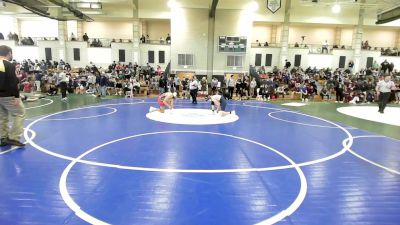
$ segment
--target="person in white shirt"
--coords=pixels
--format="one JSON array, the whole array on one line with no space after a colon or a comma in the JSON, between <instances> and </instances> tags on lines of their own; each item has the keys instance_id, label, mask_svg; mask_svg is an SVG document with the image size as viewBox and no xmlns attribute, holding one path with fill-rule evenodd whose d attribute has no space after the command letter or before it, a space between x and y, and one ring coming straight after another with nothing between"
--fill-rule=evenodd
<instances>
[{"instance_id":1,"label":"person in white shirt","mask_svg":"<svg viewBox=\"0 0 400 225\"><path fill-rule=\"evenodd\" d=\"M190 94L192 98L192 104L197 104L197 95L199 84L199 83L196 78L194 75L190 82L189 86Z\"/></svg>"},{"instance_id":2,"label":"person in white shirt","mask_svg":"<svg viewBox=\"0 0 400 225\"><path fill-rule=\"evenodd\" d=\"M67 89L67 85L68 79L66 75L65 71L61 71L58 76L59 85L61 92L62 96L61 100L63 101L67 100L67 94L66 96Z\"/></svg>"},{"instance_id":3,"label":"person in white shirt","mask_svg":"<svg viewBox=\"0 0 400 225\"><path fill-rule=\"evenodd\" d=\"M326 39L322 46L322 53L324 53L325 49L327 54L328 52L328 43Z\"/></svg>"},{"instance_id":4,"label":"person in white shirt","mask_svg":"<svg viewBox=\"0 0 400 225\"><path fill-rule=\"evenodd\" d=\"M228 79L226 83L228 88L229 94L229 99L232 99L234 90L235 88L236 83L234 79L234 75L231 75L230 79Z\"/></svg>"},{"instance_id":5,"label":"person in white shirt","mask_svg":"<svg viewBox=\"0 0 400 225\"><path fill-rule=\"evenodd\" d=\"M379 107L378 113L379 111L382 115L384 112L384 110L389 100L391 93L392 90L396 90L396 87L393 81L391 81L391 77L389 74L385 74L383 79L380 80L377 84L376 88L377 96L379 99L378 103Z\"/></svg>"},{"instance_id":6,"label":"person in white shirt","mask_svg":"<svg viewBox=\"0 0 400 225\"><path fill-rule=\"evenodd\" d=\"M254 92L257 85L257 83L255 79L254 77L250 83L250 97L253 97L255 95Z\"/></svg>"},{"instance_id":7,"label":"person in white shirt","mask_svg":"<svg viewBox=\"0 0 400 225\"><path fill-rule=\"evenodd\" d=\"M72 31L71 36L71 41L75 41L76 39L74 33Z\"/></svg>"},{"instance_id":8,"label":"person in white shirt","mask_svg":"<svg viewBox=\"0 0 400 225\"><path fill-rule=\"evenodd\" d=\"M230 114L235 114L235 112L234 111L228 112L226 110L227 103L227 99L225 98L228 97L229 97L229 94L227 94L226 93L226 97L220 94L222 93L219 93L210 97L211 101L211 107L213 114L215 111L222 116L226 116Z\"/></svg>"},{"instance_id":9,"label":"person in white shirt","mask_svg":"<svg viewBox=\"0 0 400 225\"><path fill-rule=\"evenodd\" d=\"M218 86L218 80L214 77L211 82L211 86L212 94L216 94Z\"/></svg>"}]
</instances>

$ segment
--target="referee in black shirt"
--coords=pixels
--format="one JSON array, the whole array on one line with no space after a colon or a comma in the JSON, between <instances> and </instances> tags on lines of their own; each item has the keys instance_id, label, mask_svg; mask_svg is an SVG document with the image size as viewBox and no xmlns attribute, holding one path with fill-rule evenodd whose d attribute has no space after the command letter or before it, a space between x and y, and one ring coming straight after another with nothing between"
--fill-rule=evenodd
<instances>
[{"instance_id":1,"label":"referee in black shirt","mask_svg":"<svg viewBox=\"0 0 400 225\"><path fill-rule=\"evenodd\" d=\"M23 128L25 117L25 109L19 95L18 84L18 79L16 76L15 67L16 66L9 62L12 60L12 50L9 46L2 45L0 48L0 129L1 141L0 146L12 145L19 146L24 146L24 144L19 141L21 136L23 132ZM8 124L10 115L13 119L13 123L11 129Z\"/></svg>"}]
</instances>

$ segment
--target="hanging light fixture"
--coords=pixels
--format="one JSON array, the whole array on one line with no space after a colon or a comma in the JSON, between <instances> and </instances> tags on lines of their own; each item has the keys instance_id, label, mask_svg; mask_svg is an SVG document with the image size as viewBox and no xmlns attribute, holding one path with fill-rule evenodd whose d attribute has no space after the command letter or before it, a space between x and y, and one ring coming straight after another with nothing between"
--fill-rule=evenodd
<instances>
[{"instance_id":1,"label":"hanging light fixture","mask_svg":"<svg viewBox=\"0 0 400 225\"><path fill-rule=\"evenodd\" d=\"M336 1L336 2L332 7L332 12L336 14L337 14L341 12L341 8L340 4Z\"/></svg>"}]
</instances>

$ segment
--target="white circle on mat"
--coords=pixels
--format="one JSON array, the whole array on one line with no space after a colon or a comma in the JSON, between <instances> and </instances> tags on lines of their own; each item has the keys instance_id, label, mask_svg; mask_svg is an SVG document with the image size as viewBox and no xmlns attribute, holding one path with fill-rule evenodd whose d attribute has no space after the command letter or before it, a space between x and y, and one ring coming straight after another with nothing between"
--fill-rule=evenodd
<instances>
[{"instance_id":1,"label":"white circle on mat","mask_svg":"<svg viewBox=\"0 0 400 225\"><path fill-rule=\"evenodd\" d=\"M378 110L378 106L348 106L350 107L345 107L337 108L337 111L343 114L354 117L371 121L387 124L396 126L400 126L400 107L386 107L383 114L379 113Z\"/></svg>"},{"instance_id":2,"label":"white circle on mat","mask_svg":"<svg viewBox=\"0 0 400 225\"><path fill-rule=\"evenodd\" d=\"M299 176L300 184L300 189L296 198L286 209L280 211L271 217L260 222L256 225L274 224L289 216L297 210L304 200L307 192L307 180L300 166L297 164L290 158L281 152L273 148L258 142L241 137L227 134L201 131L166 131L162 132L157 132L140 134L126 137L108 142L88 150L76 158L75 157L64 170L60 178L59 184L59 188L62 198L69 208L74 211L77 216L83 220L91 224L104 225L108 225L110 224L91 215L83 210L73 199L68 190L67 179L69 174L73 167L77 164L86 156L98 150L107 145L128 139L151 135L156 135L172 133L176 134L179 133L194 133L206 134L230 137L236 139L241 140L258 145L266 149L276 153L290 163L296 171ZM172 173L181 172L202 173L206 172L219 173L244 172L257 171L257 168L230 169L214 170L200 170L180 169L158 168L142 168L142 171L155 172L163 172ZM127 166L117 165L113 165L114 168L123 169L127 169ZM278 170L280 166L276 167L262 168L269 170ZM139 170L139 167L133 168L131 166L130 170Z\"/></svg>"},{"instance_id":3,"label":"white circle on mat","mask_svg":"<svg viewBox=\"0 0 400 225\"><path fill-rule=\"evenodd\" d=\"M166 110L164 114L157 111L151 112L146 114L146 118L156 121L175 124L192 125L209 125L231 123L236 121L240 118L235 114L231 114L224 116L222 116L217 113L213 113L211 109L201 109L185 108L180 109Z\"/></svg>"},{"instance_id":4,"label":"white circle on mat","mask_svg":"<svg viewBox=\"0 0 400 225\"><path fill-rule=\"evenodd\" d=\"M289 102L291 103L287 103L281 104L285 106L290 106L299 107L307 105L308 104L296 102Z\"/></svg>"}]
</instances>

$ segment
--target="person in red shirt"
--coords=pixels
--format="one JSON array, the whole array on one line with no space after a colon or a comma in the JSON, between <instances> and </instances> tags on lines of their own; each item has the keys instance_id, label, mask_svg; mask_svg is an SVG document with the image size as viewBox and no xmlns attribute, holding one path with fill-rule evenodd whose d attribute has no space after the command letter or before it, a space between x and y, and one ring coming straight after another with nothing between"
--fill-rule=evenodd
<instances>
[{"instance_id":1,"label":"person in red shirt","mask_svg":"<svg viewBox=\"0 0 400 225\"><path fill-rule=\"evenodd\" d=\"M169 109L173 109L174 107L174 100L176 97L176 92L172 93L171 92L167 92L162 94L158 97L158 101L159 107L160 108L150 107L149 112L160 111L158 112L163 113L165 112L165 108L167 105Z\"/></svg>"}]
</instances>

